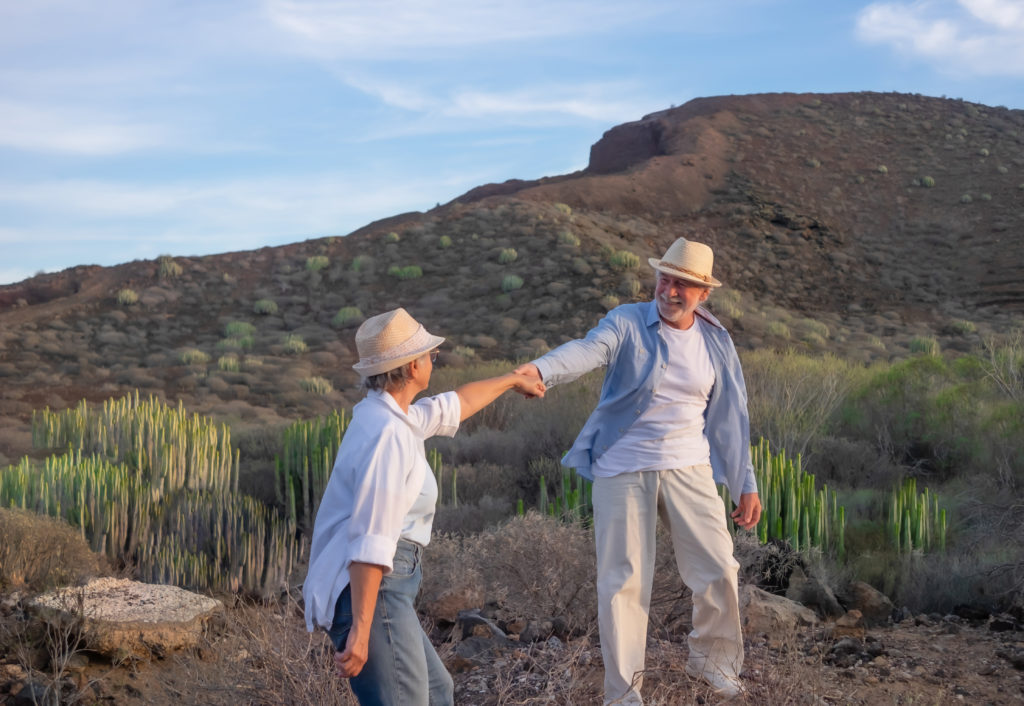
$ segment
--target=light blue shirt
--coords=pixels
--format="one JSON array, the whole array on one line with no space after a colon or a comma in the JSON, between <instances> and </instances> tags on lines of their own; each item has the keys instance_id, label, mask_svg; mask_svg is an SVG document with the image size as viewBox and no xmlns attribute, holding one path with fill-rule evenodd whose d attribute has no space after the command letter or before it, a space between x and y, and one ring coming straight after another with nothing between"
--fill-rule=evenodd
<instances>
[{"instance_id":1,"label":"light blue shirt","mask_svg":"<svg viewBox=\"0 0 1024 706\"><path fill-rule=\"evenodd\" d=\"M607 366L599 403L561 463L592 480L592 463L612 446L649 405L666 369L668 344L662 330L663 325L655 301L620 306L609 312L584 338L566 343L534 361L548 387L571 381L596 367ZM705 412L705 431L710 447L710 459L715 481L726 485L734 502L738 503L742 494L758 492L751 459L746 389L738 356L730 336L717 319L704 309L695 311L695 321L704 339L715 373L715 380Z\"/></svg>"}]
</instances>

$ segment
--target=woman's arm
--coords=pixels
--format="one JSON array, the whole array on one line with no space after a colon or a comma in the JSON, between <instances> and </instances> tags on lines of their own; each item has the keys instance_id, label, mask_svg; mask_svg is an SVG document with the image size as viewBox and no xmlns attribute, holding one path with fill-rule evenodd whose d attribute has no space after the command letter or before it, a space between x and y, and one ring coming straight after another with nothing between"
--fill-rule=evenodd
<instances>
[{"instance_id":1,"label":"woman's arm","mask_svg":"<svg viewBox=\"0 0 1024 706\"><path fill-rule=\"evenodd\" d=\"M515 373L508 374L465 384L455 390L459 397L461 408L460 421L463 421L485 407L507 390L514 389L523 394L532 397L543 397L546 388L544 384L538 377Z\"/></svg>"},{"instance_id":2,"label":"woman's arm","mask_svg":"<svg viewBox=\"0 0 1024 706\"><path fill-rule=\"evenodd\" d=\"M357 562L353 562L349 566L353 621L346 643L344 651L335 653L335 662L338 675L344 678L355 677L360 673L368 658L368 645L371 626L380 585L385 568L379 565Z\"/></svg>"}]
</instances>

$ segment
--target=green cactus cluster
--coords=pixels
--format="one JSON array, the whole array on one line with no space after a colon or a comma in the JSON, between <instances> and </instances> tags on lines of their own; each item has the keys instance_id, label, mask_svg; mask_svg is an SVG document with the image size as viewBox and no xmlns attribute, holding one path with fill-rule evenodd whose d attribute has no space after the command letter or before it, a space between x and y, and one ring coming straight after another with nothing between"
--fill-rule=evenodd
<instances>
[{"instance_id":1,"label":"green cactus cluster","mask_svg":"<svg viewBox=\"0 0 1024 706\"><path fill-rule=\"evenodd\" d=\"M186 411L181 403L174 409L151 397L144 400L137 393L90 408L85 402L61 413L44 410L33 416L33 443L37 448L68 449L63 455L51 455L39 464L26 457L18 465L0 469L0 504L63 518L79 530L93 548L121 567L134 565L143 580L170 582L195 589L240 591L265 596L281 589L300 552L293 523L252 497L238 494L238 453L232 449L228 427Z\"/></svg>"},{"instance_id":2,"label":"green cactus cluster","mask_svg":"<svg viewBox=\"0 0 1024 706\"><path fill-rule=\"evenodd\" d=\"M560 481L555 486L555 497L550 499L546 478L542 475L539 481L539 494L538 505L541 512L566 521L577 521L582 522L589 521L593 515L592 487L593 483L576 473L575 469L563 467Z\"/></svg>"},{"instance_id":3,"label":"green cactus cluster","mask_svg":"<svg viewBox=\"0 0 1024 706\"><path fill-rule=\"evenodd\" d=\"M926 488L921 493L917 492L916 478L909 478L893 491L890 502L889 521L889 535L894 546L899 552L906 553L917 551L945 550L948 525L946 509L939 507L937 496Z\"/></svg>"},{"instance_id":4,"label":"green cactus cluster","mask_svg":"<svg viewBox=\"0 0 1024 706\"><path fill-rule=\"evenodd\" d=\"M285 507L288 520L304 532L311 536L314 519L329 478L343 436L351 420L351 415L342 410L317 419L295 422L283 431L282 455L276 458L276 478L275 489L278 502Z\"/></svg>"},{"instance_id":5,"label":"green cactus cluster","mask_svg":"<svg viewBox=\"0 0 1024 706\"><path fill-rule=\"evenodd\" d=\"M762 509L762 518L757 527L760 543L766 543L771 539L787 540L797 552L813 547L832 553L841 559L845 556L845 508L838 504L837 494L826 486L817 491L814 475L803 472L800 455L790 460L783 450L773 456L766 438L750 448ZM728 508L733 507L724 487L721 492Z\"/></svg>"}]
</instances>

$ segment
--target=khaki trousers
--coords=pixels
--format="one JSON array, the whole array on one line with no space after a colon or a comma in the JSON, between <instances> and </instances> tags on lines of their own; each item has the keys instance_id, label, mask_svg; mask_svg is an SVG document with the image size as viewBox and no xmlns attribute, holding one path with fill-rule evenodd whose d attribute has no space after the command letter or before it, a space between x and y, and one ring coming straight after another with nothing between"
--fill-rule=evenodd
<instances>
[{"instance_id":1,"label":"khaki trousers","mask_svg":"<svg viewBox=\"0 0 1024 706\"><path fill-rule=\"evenodd\" d=\"M701 672L716 670L729 677L738 677L743 665L743 646L738 603L737 575L739 566L734 558L732 538L727 530L724 505L716 490L710 465L699 465L681 469L625 473L609 478L595 478L593 496L597 565L597 584L600 638L605 670L605 704L642 704L640 690L644 668L648 620L655 561L656 524L659 516L669 529L681 578L693 593L693 629L688 637L691 665Z\"/></svg>"}]
</instances>

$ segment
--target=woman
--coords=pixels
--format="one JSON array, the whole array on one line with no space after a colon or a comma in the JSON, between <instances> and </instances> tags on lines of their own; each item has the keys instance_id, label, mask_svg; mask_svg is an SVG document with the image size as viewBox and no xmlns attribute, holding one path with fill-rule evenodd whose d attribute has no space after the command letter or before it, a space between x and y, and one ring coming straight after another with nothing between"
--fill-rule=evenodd
<instances>
[{"instance_id":1,"label":"woman","mask_svg":"<svg viewBox=\"0 0 1024 706\"><path fill-rule=\"evenodd\" d=\"M536 379L512 373L463 385L454 391L412 402L428 386L437 347L445 339L431 335L402 308L367 319L355 334L360 361L352 367L363 376L368 396L355 407L315 521L309 569L303 591L307 629L326 628L336 648L335 661L339 676L347 677L360 704L453 704L453 682L419 624L413 605L420 583L422 550L429 541L437 494L436 482L425 457L424 439L436 435L453 436L460 423L512 388L528 396L542 397L546 387Z\"/></svg>"}]
</instances>

